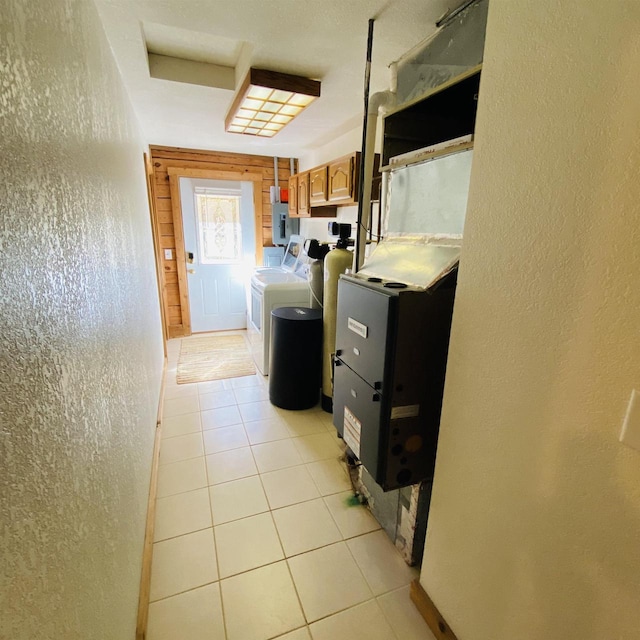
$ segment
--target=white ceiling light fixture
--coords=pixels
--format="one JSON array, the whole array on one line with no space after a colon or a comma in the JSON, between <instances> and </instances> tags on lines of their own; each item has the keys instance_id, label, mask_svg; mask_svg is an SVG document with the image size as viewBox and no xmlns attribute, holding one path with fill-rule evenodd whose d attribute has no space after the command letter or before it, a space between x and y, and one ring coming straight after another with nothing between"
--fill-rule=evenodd
<instances>
[{"instance_id":1,"label":"white ceiling light fixture","mask_svg":"<svg viewBox=\"0 0 640 640\"><path fill-rule=\"evenodd\" d=\"M320 82L315 80L283 73L253 68L250 68L235 97L225 119L225 131L232 133L243 134L269 138L276 134L320 95Z\"/></svg>"}]
</instances>

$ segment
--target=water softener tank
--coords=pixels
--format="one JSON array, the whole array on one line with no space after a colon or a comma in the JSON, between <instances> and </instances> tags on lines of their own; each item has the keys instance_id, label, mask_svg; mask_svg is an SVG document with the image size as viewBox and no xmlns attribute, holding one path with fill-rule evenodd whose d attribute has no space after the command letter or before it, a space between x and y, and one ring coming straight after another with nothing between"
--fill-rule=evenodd
<instances>
[{"instance_id":1,"label":"water softener tank","mask_svg":"<svg viewBox=\"0 0 640 640\"><path fill-rule=\"evenodd\" d=\"M351 225L332 223L339 228L340 237L335 249L329 252L324 259L323 317L323 353L322 376L322 408L328 412L332 412L333 382L333 358L335 351L337 301L338 285L339 276L352 267L353 261L353 252L345 248L353 242L348 240L351 230Z\"/></svg>"},{"instance_id":2,"label":"water softener tank","mask_svg":"<svg viewBox=\"0 0 640 640\"><path fill-rule=\"evenodd\" d=\"M314 239L308 239L305 244L305 251L311 262L310 262L308 278L310 287L310 307L313 309L322 309L323 305L324 279L324 259L330 249L328 243L320 243Z\"/></svg>"}]
</instances>

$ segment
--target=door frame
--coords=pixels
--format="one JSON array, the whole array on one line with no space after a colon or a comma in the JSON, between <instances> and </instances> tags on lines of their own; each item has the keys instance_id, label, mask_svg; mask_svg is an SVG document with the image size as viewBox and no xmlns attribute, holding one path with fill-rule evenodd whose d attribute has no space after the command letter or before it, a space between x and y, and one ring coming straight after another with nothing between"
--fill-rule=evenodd
<instances>
[{"instance_id":1,"label":"door frame","mask_svg":"<svg viewBox=\"0 0 640 640\"><path fill-rule=\"evenodd\" d=\"M162 263L160 257L161 251L159 235L155 209L155 181L152 161L150 152L144 152L143 157L151 226L152 237L156 267L156 278L158 290L158 297L162 329L163 347L164 358L167 359L168 319L167 312L164 300L164 291L163 278L160 267Z\"/></svg>"},{"instance_id":2,"label":"door frame","mask_svg":"<svg viewBox=\"0 0 640 640\"><path fill-rule=\"evenodd\" d=\"M192 335L185 251L180 186L180 177L230 181L247 182L253 182L254 226L254 232L256 255L256 260L259 264L262 257L262 173L253 173L249 172L199 169L180 167L168 167L169 181L172 207L178 280L178 286L182 315L184 336Z\"/></svg>"}]
</instances>

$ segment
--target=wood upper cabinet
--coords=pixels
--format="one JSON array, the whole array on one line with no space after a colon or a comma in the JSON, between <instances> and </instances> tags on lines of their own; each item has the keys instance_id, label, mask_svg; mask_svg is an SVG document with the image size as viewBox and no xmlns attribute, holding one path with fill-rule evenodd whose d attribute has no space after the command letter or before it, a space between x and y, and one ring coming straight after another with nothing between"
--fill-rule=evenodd
<instances>
[{"instance_id":1,"label":"wood upper cabinet","mask_svg":"<svg viewBox=\"0 0 640 640\"><path fill-rule=\"evenodd\" d=\"M327 175L328 167L326 166L311 170L309 173L310 194L309 199L311 205L324 204L327 202Z\"/></svg>"},{"instance_id":2,"label":"wood upper cabinet","mask_svg":"<svg viewBox=\"0 0 640 640\"><path fill-rule=\"evenodd\" d=\"M297 195L298 175L293 175L289 178L288 197L289 197L288 204L288 210L289 216L297 217L298 213L297 202Z\"/></svg>"},{"instance_id":3,"label":"wood upper cabinet","mask_svg":"<svg viewBox=\"0 0 640 640\"><path fill-rule=\"evenodd\" d=\"M329 164L328 169L328 199L330 202L349 201L357 201L357 193L355 193L355 172L354 170L356 157L360 155L358 152L348 157L337 160Z\"/></svg>"},{"instance_id":4,"label":"wood upper cabinet","mask_svg":"<svg viewBox=\"0 0 640 640\"><path fill-rule=\"evenodd\" d=\"M309 184L309 172L298 174L297 189L297 215L300 217L306 217L310 216Z\"/></svg>"},{"instance_id":5,"label":"wood upper cabinet","mask_svg":"<svg viewBox=\"0 0 640 640\"><path fill-rule=\"evenodd\" d=\"M337 206L357 204L358 200L360 157L360 152L354 152L330 163L293 176L289 180L289 215L293 217L335 217L337 213ZM377 192L379 188L379 170L380 156L376 153L373 166L374 180L372 187L372 199L377 200Z\"/></svg>"},{"instance_id":6,"label":"wood upper cabinet","mask_svg":"<svg viewBox=\"0 0 640 640\"><path fill-rule=\"evenodd\" d=\"M303 172L305 173L293 175L289 179L289 202L288 206L289 216L294 218L307 217L336 217L337 213L337 209L335 205L326 205L326 198L321 202L317 199L315 204L310 200L313 193L311 179L312 172ZM318 182L316 177L314 189L317 196L318 186ZM326 165L324 174L326 175ZM325 206L321 205L324 201Z\"/></svg>"}]
</instances>

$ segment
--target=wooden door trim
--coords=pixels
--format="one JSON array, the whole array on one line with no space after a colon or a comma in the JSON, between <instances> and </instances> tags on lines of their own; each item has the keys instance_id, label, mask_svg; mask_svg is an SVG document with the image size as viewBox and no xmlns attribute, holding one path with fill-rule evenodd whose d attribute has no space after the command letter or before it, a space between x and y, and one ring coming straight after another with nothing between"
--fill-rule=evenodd
<instances>
[{"instance_id":1,"label":"wooden door trim","mask_svg":"<svg viewBox=\"0 0 640 640\"><path fill-rule=\"evenodd\" d=\"M410 598L434 635L437 640L457 640L456 636L437 608L421 585L420 581L416 579L410 585Z\"/></svg>"},{"instance_id":2,"label":"wooden door trim","mask_svg":"<svg viewBox=\"0 0 640 640\"><path fill-rule=\"evenodd\" d=\"M156 274L162 329L164 358L167 357L168 314L166 300L166 294L164 280L164 275L161 271L162 262L161 259L161 251L159 239L159 227L155 204L155 182L153 168L150 154L143 153L148 200L151 222L152 239L153 243L156 266Z\"/></svg>"},{"instance_id":3,"label":"wooden door trim","mask_svg":"<svg viewBox=\"0 0 640 640\"><path fill-rule=\"evenodd\" d=\"M136 628L136 640L145 640L147 632L150 597L151 575L154 541L157 489L158 481L159 455L160 451L167 371L167 358L165 355L163 367L155 430L147 508L145 527L145 534L143 546L142 565Z\"/></svg>"},{"instance_id":4,"label":"wooden door trim","mask_svg":"<svg viewBox=\"0 0 640 640\"><path fill-rule=\"evenodd\" d=\"M247 181L253 183L254 218L254 236L256 261L260 262L262 255L262 191L263 173L251 172L198 169L184 167L172 166L167 168L170 189L172 213L174 228L176 259L177 263L178 285L182 317L183 335L187 336L192 335L184 240L183 223L179 181L180 177L234 181Z\"/></svg>"},{"instance_id":5,"label":"wooden door trim","mask_svg":"<svg viewBox=\"0 0 640 640\"><path fill-rule=\"evenodd\" d=\"M183 224L179 178L181 176L175 173L169 173L169 179L174 229L175 245L178 280L179 295L181 308L183 331L185 335L191 335L191 322L189 300L187 277L185 254Z\"/></svg>"},{"instance_id":6,"label":"wooden door trim","mask_svg":"<svg viewBox=\"0 0 640 640\"><path fill-rule=\"evenodd\" d=\"M205 179L262 182L263 178L262 173L252 172L205 169L200 169L187 167L169 166L166 171L170 175L179 175L179 177L204 178Z\"/></svg>"}]
</instances>

